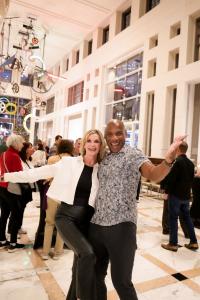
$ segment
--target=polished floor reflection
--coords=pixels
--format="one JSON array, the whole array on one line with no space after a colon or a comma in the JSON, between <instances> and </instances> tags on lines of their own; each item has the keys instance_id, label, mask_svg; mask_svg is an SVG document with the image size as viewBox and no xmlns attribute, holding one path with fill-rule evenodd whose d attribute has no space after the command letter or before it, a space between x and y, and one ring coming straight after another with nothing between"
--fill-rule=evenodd
<instances>
[{"instance_id":1,"label":"polished floor reflection","mask_svg":"<svg viewBox=\"0 0 200 300\"><path fill-rule=\"evenodd\" d=\"M139 300L179 300L186 299L195 300L200 299L200 250L194 252L183 247L179 248L178 252L172 252L161 249L160 244L168 241L168 236L162 235L161 230L162 201L154 197L144 196L140 198L138 206L138 250L136 256L134 270L132 278L137 290ZM36 251L32 250L32 245L38 222L38 216L39 212L37 194L35 194L35 200L30 203L26 209L23 227L27 229L28 234L21 236L22 241L28 244L26 250L19 250L14 253L9 253L5 250L0 250L0 300L9 300L64 300L70 281L73 255L71 251L65 250L61 258L57 261L50 259L44 262L40 257L40 250ZM113 288L109 272L107 279L108 295L108 300L119 300ZM179 244L183 246L186 241L180 229L179 236ZM200 229L195 230L200 244Z\"/></svg>"}]
</instances>

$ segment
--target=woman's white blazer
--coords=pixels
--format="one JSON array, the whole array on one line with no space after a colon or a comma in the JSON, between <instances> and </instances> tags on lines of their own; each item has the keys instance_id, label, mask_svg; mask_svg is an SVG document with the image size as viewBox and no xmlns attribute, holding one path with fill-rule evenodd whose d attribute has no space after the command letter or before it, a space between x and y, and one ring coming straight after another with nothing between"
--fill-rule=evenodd
<instances>
[{"instance_id":1,"label":"woman's white blazer","mask_svg":"<svg viewBox=\"0 0 200 300\"><path fill-rule=\"evenodd\" d=\"M8 173L4 173L4 180L7 182L34 182L41 179L47 179L53 177L52 182L47 193L47 196L55 200L64 202L72 205L74 201L74 197L78 181L83 170L84 166L83 158L80 156L76 157L64 157L57 163L23 171ZM92 177L92 184L91 191L89 199L89 205L94 207L96 194L98 189L98 179L97 174L98 168L98 164L95 164L93 168Z\"/></svg>"}]
</instances>

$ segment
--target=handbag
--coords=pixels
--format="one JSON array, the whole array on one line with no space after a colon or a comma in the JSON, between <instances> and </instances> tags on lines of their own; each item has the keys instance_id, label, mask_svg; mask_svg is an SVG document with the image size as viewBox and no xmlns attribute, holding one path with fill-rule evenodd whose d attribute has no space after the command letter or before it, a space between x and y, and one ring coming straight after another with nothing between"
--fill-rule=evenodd
<instances>
[{"instance_id":1,"label":"handbag","mask_svg":"<svg viewBox=\"0 0 200 300\"><path fill-rule=\"evenodd\" d=\"M19 184L17 183L15 183L9 182L7 188L8 192L9 192L16 195L21 195L21 189Z\"/></svg>"},{"instance_id":2,"label":"handbag","mask_svg":"<svg viewBox=\"0 0 200 300\"><path fill-rule=\"evenodd\" d=\"M22 194L21 191L20 185L17 183L15 183L9 182L7 188L8 192L9 192L16 195L20 195ZM3 154L3 161L5 168L6 172L10 173L9 172L9 171L6 165L5 160L5 151Z\"/></svg>"},{"instance_id":3,"label":"handbag","mask_svg":"<svg viewBox=\"0 0 200 300\"><path fill-rule=\"evenodd\" d=\"M36 192L38 191L38 187L36 182L32 182L34 183L20 183L22 189L27 190L31 189L32 192ZM31 168L27 161L25 161L25 163L28 167L30 170Z\"/></svg>"},{"instance_id":4,"label":"handbag","mask_svg":"<svg viewBox=\"0 0 200 300\"><path fill-rule=\"evenodd\" d=\"M29 183L19 183L19 185L21 189L21 191L22 191L26 192L30 190L31 191L32 191L31 187Z\"/></svg>"}]
</instances>

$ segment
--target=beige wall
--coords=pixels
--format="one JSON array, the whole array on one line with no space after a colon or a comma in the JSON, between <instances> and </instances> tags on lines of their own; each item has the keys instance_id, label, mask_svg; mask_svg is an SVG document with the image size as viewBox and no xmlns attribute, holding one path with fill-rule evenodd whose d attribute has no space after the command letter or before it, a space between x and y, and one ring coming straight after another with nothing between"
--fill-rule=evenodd
<instances>
[{"instance_id":1,"label":"beige wall","mask_svg":"<svg viewBox=\"0 0 200 300\"><path fill-rule=\"evenodd\" d=\"M125 1L124 8L128 5L132 6L131 26L116 35L119 30L120 15L121 11L114 12L106 22L110 25L110 38L109 42L100 47L100 41L102 36L101 23L91 35L94 40L93 54L83 59L81 56L84 51L85 40L75 47L80 49L80 63L72 67L72 60L73 52L65 54L70 58L70 64L69 71L63 76L67 77L67 81L59 81L51 92L56 94L56 107L54 115L47 117L43 116L43 121L47 118L52 118L54 121L53 135L66 132L64 125L64 120L78 113L82 114L85 122L83 131L88 129L93 126L103 129L105 109L104 105L105 97L105 89L106 73L107 67L128 57L139 51L143 50L144 55L140 115L140 126L139 145L144 151L145 139L146 137L145 132L146 100L148 92L153 91L155 95L154 110L154 117L152 139L152 156L162 157L169 145L169 129L168 127L169 119L167 115L169 112L168 106L170 101L170 94L167 92L170 86L177 86L177 98L176 103L175 126L174 131L176 135L182 133L188 134L189 149L191 149L191 144L193 104L193 96L191 92L194 84L200 82L200 61L192 62L192 50L191 45L193 38L193 30L194 20L191 16L195 18L200 15L200 0L161 0L159 5L147 13L143 15L144 11L145 0L135 0L131 1ZM84 96L86 89L89 89L89 100L83 102L68 108L64 107L64 102L67 96L66 92L67 88L81 81L84 80L85 87ZM174 70L168 70L169 66L169 54L178 49L179 53L179 68ZM150 60L156 60L157 64L157 73L155 77L148 78L148 66ZM180 22L181 34L170 39L170 27ZM150 39L156 35L158 36L158 46L150 49L149 48ZM98 96L94 97L94 85L98 85ZM99 68L99 76L95 77L95 69ZM90 73L90 80L87 82L87 74ZM200 149L198 149L198 160L200 160Z\"/></svg>"}]
</instances>

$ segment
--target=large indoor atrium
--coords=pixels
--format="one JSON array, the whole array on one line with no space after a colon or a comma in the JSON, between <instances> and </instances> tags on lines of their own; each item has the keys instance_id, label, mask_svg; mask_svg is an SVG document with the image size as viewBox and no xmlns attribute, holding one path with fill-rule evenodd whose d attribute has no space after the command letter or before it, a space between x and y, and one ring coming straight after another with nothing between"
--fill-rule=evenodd
<instances>
[{"instance_id":1,"label":"large indoor atrium","mask_svg":"<svg viewBox=\"0 0 200 300\"><path fill-rule=\"evenodd\" d=\"M0 0L0 300L200 300L200 71L200 0L33 0ZM47 231L51 238L47 241Z\"/></svg>"}]
</instances>

